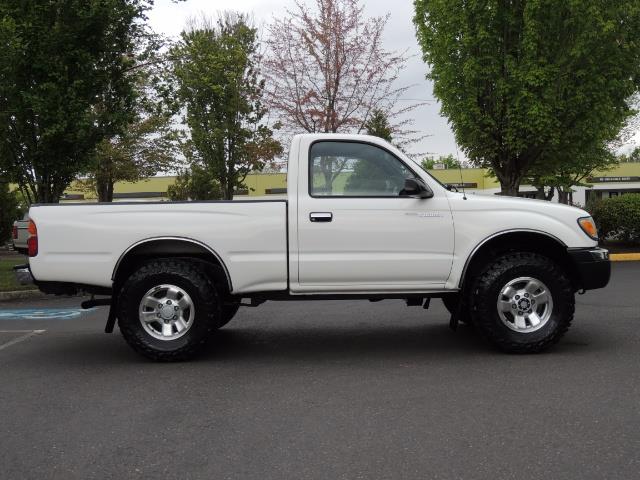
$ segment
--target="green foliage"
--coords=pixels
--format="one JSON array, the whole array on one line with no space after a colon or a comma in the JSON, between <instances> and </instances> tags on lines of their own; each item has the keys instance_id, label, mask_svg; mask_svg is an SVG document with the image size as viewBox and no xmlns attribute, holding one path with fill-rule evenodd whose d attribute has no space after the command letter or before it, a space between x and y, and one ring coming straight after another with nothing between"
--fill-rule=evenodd
<instances>
[{"instance_id":1,"label":"green foliage","mask_svg":"<svg viewBox=\"0 0 640 480\"><path fill-rule=\"evenodd\" d=\"M409 173L396 159L390 159L389 155L378 149L375 149L376 154L369 154L362 158L349 160L346 167L353 169L346 182L344 190L353 194L370 195L388 194L390 192L398 192L403 189L405 178L409 178Z\"/></svg>"},{"instance_id":2,"label":"green foliage","mask_svg":"<svg viewBox=\"0 0 640 480\"><path fill-rule=\"evenodd\" d=\"M433 169L436 164L443 164L445 167L445 169L455 169L459 168L459 163L452 154L445 156L440 156L438 157L428 156L421 161L423 168L428 169Z\"/></svg>"},{"instance_id":3,"label":"green foliage","mask_svg":"<svg viewBox=\"0 0 640 480\"><path fill-rule=\"evenodd\" d=\"M13 268L17 264L17 259L13 258L4 259L0 258L0 292L24 290L34 290L34 285L21 285L17 282Z\"/></svg>"},{"instance_id":4,"label":"green foliage","mask_svg":"<svg viewBox=\"0 0 640 480\"><path fill-rule=\"evenodd\" d=\"M529 182L538 189L540 198L550 200L557 190L560 203L568 203L573 186L586 186L585 180L596 170L606 170L618 164L619 160L606 146L590 150L586 149L575 152L573 157L567 157L559 153L558 156L545 162L539 162L533 165L529 172Z\"/></svg>"},{"instance_id":5,"label":"green foliage","mask_svg":"<svg viewBox=\"0 0 640 480\"><path fill-rule=\"evenodd\" d=\"M134 182L172 168L179 153L178 149L180 134L174 127L174 113L179 108L176 102L172 84L167 77L169 76L166 55L162 49L165 43L163 39L150 31L147 27L140 25L141 32L132 59L132 64L127 73L136 100L123 128L106 135L98 144L93 155L87 179L82 182L85 189L97 193L100 202L112 202L115 181Z\"/></svg>"},{"instance_id":6,"label":"green foliage","mask_svg":"<svg viewBox=\"0 0 640 480\"><path fill-rule=\"evenodd\" d=\"M136 43L146 31L141 23L153 2L140 0L3 0L0 4L0 41L3 47L0 51L0 162L4 163L12 179L18 183L30 202L57 202L67 186L77 175L87 169L96 146L101 140L122 133L130 122L136 97L133 76L129 75Z\"/></svg>"},{"instance_id":7,"label":"green foliage","mask_svg":"<svg viewBox=\"0 0 640 480\"><path fill-rule=\"evenodd\" d=\"M622 163L628 163L632 162L636 163L640 163L640 147L636 147L635 149L631 151L627 156L627 154L623 154L618 157L619 162Z\"/></svg>"},{"instance_id":8,"label":"green foliage","mask_svg":"<svg viewBox=\"0 0 640 480\"><path fill-rule=\"evenodd\" d=\"M601 239L613 239L640 244L640 194L626 194L621 196L598 200L587 206L595 221L599 231L599 235Z\"/></svg>"},{"instance_id":9,"label":"green foliage","mask_svg":"<svg viewBox=\"0 0 640 480\"><path fill-rule=\"evenodd\" d=\"M415 17L418 39L426 61L431 67L428 77L434 81L434 94L442 103L442 113L448 117L459 143L470 160L477 165L490 168L500 181L504 194L515 194L522 179L533 166L550 172L567 159L578 159L582 151L591 152L601 149L617 136L625 121L633 114L629 100L640 84L640 3L635 0L608 2L597 0L538 0L516 1L490 0L415 0Z\"/></svg>"},{"instance_id":10,"label":"green foliage","mask_svg":"<svg viewBox=\"0 0 640 480\"><path fill-rule=\"evenodd\" d=\"M135 90L137 100L129 123L122 132L105 138L97 145L92 161L88 178L82 182L85 189L97 193L100 202L112 202L115 182L135 182L172 168L179 153L179 143L180 135L173 125L173 105L159 93L158 83L165 72L161 69L157 70L155 63L149 65L144 63L148 53L142 51L137 61L138 65L132 75L136 76ZM162 58L153 58L152 62L159 62ZM154 48L151 44L148 49Z\"/></svg>"},{"instance_id":11,"label":"green foliage","mask_svg":"<svg viewBox=\"0 0 640 480\"><path fill-rule=\"evenodd\" d=\"M112 202L115 182L135 182L155 175L160 172L169 170L174 164L177 153L177 133L172 129L171 116L161 114L144 117L140 117L130 125L126 132L110 139L103 139L98 145L95 152L89 177L82 181L84 188L97 193L99 202Z\"/></svg>"},{"instance_id":12,"label":"green foliage","mask_svg":"<svg viewBox=\"0 0 640 480\"><path fill-rule=\"evenodd\" d=\"M364 127L368 135L376 136L390 142L392 141L392 128L389 122L388 117L384 111L375 107L371 112L368 120L364 123Z\"/></svg>"},{"instance_id":13,"label":"green foliage","mask_svg":"<svg viewBox=\"0 0 640 480\"><path fill-rule=\"evenodd\" d=\"M22 217L23 211L19 197L18 192L9 190L9 184L0 181L0 245L11 238L13 221Z\"/></svg>"},{"instance_id":14,"label":"green foliage","mask_svg":"<svg viewBox=\"0 0 640 480\"><path fill-rule=\"evenodd\" d=\"M355 164L353 172L347 179L344 190L351 193L356 194L370 195L376 192L385 192L387 189L387 181L392 181L397 179L388 177L388 173L383 170L377 162L370 162L360 161ZM405 179L400 179L401 183Z\"/></svg>"},{"instance_id":15,"label":"green foliage","mask_svg":"<svg viewBox=\"0 0 640 480\"><path fill-rule=\"evenodd\" d=\"M182 171L178 176L175 183L168 188L168 196L171 201L188 201L211 200L220 199L223 193L220 184L207 172L203 168L196 164L192 164L191 169Z\"/></svg>"},{"instance_id":16,"label":"green foliage","mask_svg":"<svg viewBox=\"0 0 640 480\"><path fill-rule=\"evenodd\" d=\"M261 122L267 111L263 105L264 83L257 68L258 61L256 29L249 26L246 16L239 14L225 14L215 22L205 22L190 30L183 32L179 43L171 52L179 99L186 111L185 120L190 132L190 139L185 145L185 153L194 172L199 169L221 184L223 198L232 200L234 189L242 187L246 175L251 171L260 169L282 151L280 143L273 138L272 131Z\"/></svg>"}]
</instances>

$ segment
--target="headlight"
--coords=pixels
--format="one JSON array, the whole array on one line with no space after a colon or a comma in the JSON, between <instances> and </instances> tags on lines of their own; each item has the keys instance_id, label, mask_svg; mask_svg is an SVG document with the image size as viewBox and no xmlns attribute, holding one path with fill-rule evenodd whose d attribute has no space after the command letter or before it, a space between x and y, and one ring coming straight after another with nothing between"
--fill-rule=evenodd
<instances>
[{"instance_id":1,"label":"headlight","mask_svg":"<svg viewBox=\"0 0 640 480\"><path fill-rule=\"evenodd\" d=\"M594 240L598 240L597 228L594 221L592 217L584 217L577 219L578 223L581 228L590 238Z\"/></svg>"}]
</instances>

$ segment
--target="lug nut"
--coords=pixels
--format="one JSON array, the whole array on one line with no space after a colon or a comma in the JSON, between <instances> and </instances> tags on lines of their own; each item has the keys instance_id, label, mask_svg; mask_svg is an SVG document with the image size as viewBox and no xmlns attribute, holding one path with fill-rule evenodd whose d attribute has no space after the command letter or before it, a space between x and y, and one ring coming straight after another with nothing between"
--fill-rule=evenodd
<instances>
[{"instance_id":1,"label":"lug nut","mask_svg":"<svg viewBox=\"0 0 640 480\"><path fill-rule=\"evenodd\" d=\"M516 300L520 299L520 297L521 296L517 295L515 297Z\"/></svg>"},{"instance_id":2,"label":"lug nut","mask_svg":"<svg viewBox=\"0 0 640 480\"><path fill-rule=\"evenodd\" d=\"M535 300L532 299L531 302L532 306L533 305L535 304Z\"/></svg>"},{"instance_id":3,"label":"lug nut","mask_svg":"<svg viewBox=\"0 0 640 480\"><path fill-rule=\"evenodd\" d=\"M177 318L177 317L175 314L173 317L173 320L176 320Z\"/></svg>"},{"instance_id":4,"label":"lug nut","mask_svg":"<svg viewBox=\"0 0 640 480\"><path fill-rule=\"evenodd\" d=\"M517 315L521 315L519 316L523 315L523 312L521 311L516 312L519 314Z\"/></svg>"},{"instance_id":5,"label":"lug nut","mask_svg":"<svg viewBox=\"0 0 640 480\"><path fill-rule=\"evenodd\" d=\"M528 309L528 313L531 314L532 312L531 308L529 311Z\"/></svg>"},{"instance_id":6,"label":"lug nut","mask_svg":"<svg viewBox=\"0 0 640 480\"><path fill-rule=\"evenodd\" d=\"M516 309L518 307L514 304L512 304L512 309Z\"/></svg>"},{"instance_id":7,"label":"lug nut","mask_svg":"<svg viewBox=\"0 0 640 480\"><path fill-rule=\"evenodd\" d=\"M167 300L167 305L171 305L172 303L172 301L171 300Z\"/></svg>"},{"instance_id":8,"label":"lug nut","mask_svg":"<svg viewBox=\"0 0 640 480\"><path fill-rule=\"evenodd\" d=\"M178 311L179 307L177 306L175 306L174 309L174 311Z\"/></svg>"},{"instance_id":9,"label":"lug nut","mask_svg":"<svg viewBox=\"0 0 640 480\"><path fill-rule=\"evenodd\" d=\"M527 298L530 296L528 295L530 294L526 293L523 295Z\"/></svg>"}]
</instances>

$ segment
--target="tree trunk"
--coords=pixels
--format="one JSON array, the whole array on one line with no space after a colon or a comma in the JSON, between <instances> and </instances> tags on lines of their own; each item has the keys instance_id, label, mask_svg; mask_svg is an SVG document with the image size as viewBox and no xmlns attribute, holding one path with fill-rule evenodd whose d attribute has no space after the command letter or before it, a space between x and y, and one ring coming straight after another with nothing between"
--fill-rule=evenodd
<instances>
[{"instance_id":1,"label":"tree trunk","mask_svg":"<svg viewBox=\"0 0 640 480\"><path fill-rule=\"evenodd\" d=\"M96 179L96 188L98 196L98 201L102 203L109 203L113 201L114 185L113 179L110 178L106 179Z\"/></svg>"},{"instance_id":2,"label":"tree trunk","mask_svg":"<svg viewBox=\"0 0 640 480\"><path fill-rule=\"evenodd\" d=\"M499 170L498 168L494 168L495 173L500 183L501 189L500 195L505 196L518 196L519 189L520 183L522 179L522 175L518 171L513 169L509 169Z\"/></svg>"},{"instance_id":3,"label":"tree trunk","mask_svg":"<svg viewBox=\"0 0 640 480\"><path fill-rule=\"evenodd\" d=\"M505 196L511 196L516 197L518 196L520 180L518 179L508 179L504 181L500 178L501 190L500 195Z\"/></svg>"},{"instance_id":4,"label":"tree trunk","mask_svg":"<svg viewBox=\"0 0 640 480\"><path fill-rule=\"evenodd\" d=\"M549 192L545 197L544 199L548 201L550 201L553 199L555 191L555 187L551 186Z\"/></svg>"},{"instance_id":5,"label":"tree trunk","mask_svg":"<svg viewBox=\"0 0 640 480\"><path fill-rule=\"evenodd\" d=\"M234 183L235 183L231 177L230 177L226 179L226 181L220 186L222 186L223 196L224 196L223 200L233 200L234 190Z\"/></svg>"},{"instance_id":6,"label":"tree trunk","mask_svg":"<svg viewBox=\"0 0 640 480\"><path fill-rule=\"evenodd\" d=\"M43 204L53 203L55 204L59 203L61 194L56 193L60 189L55 187L57 186L51 184L51 181L43 180L38 182L37 189L37 202Z\"/></svg>"},{"instance_id":7,"label":"tree trunk","mask_svg":"<svg viewBox=\"0 0 640 480\"><path fill-rule=\"evenodd\" d=\"M559 199L559 203L566 204L568 204L570 199L571 191L563 191L563 190L559 188L558 191Z\"/></svg>"}]
</instances>

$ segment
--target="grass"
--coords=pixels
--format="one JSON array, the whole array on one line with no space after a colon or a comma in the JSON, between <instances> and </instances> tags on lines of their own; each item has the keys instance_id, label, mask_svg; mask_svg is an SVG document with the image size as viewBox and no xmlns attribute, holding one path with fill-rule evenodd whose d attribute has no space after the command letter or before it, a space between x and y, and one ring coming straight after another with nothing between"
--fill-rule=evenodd
<instances>
[{"instance_id":1,"label":"grass","mask_svg":"<svg viewBox=\"0 0 640 480\"><path fill-rule=\"evenodd\" d=\"M14 273L12 269L13 266L24 263L24 258L16 256L15 258L0 258L0 292L24 290L32 290L36 287L32 285L21 286L16 282Z\"/></svg>"}]
</instances>

